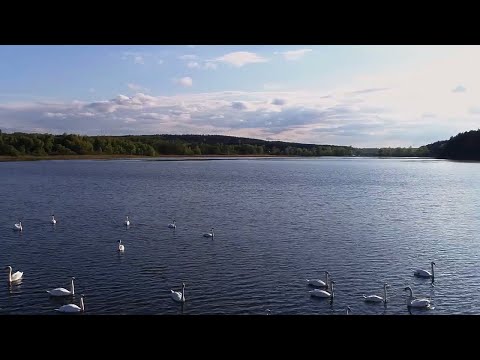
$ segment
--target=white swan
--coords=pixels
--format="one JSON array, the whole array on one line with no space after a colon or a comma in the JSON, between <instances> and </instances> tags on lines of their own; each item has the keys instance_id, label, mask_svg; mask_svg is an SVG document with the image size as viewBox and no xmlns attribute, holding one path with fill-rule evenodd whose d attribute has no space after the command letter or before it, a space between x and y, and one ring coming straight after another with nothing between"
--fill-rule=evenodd
<instances>
[{"instance_id":1,"label":"white swan","mask_svg":"<svg viewBox=\"0 0 480 360\"><path fill-rule=\"evenodd\" d=\"M434 278L434 270L435 262L432 261L431 264L431 273L425 270L419 269L418 269L414 271L414 275L418 277L429 278L431 278L433 282Z\"/></svg>"},{"instance_id":2,"label":"white swan","mask_svg":"<svg viewBox=\"0 0 480 360\"><path fill-rule=\"evenodd\" d=\"M80 306L74 305L76 304L70 304L64 305L57 309L54 310L65 313L71 313L84 312L84 300L83 302L84 295L82 294L80 298Z\"/></svg>"},{"instance_id":3,"label":"white swan","mask_svg":"<svg viewBox=\"0 0 480 360\"><path fill-rule=\"evenodd\" d=\"M204 233L203 236L206 237L212 237L213 239L214 235L214 229L212 226L211 231L211 233Z\"/></svg>"},{"instance_id":4,"label":"white swan","mask_svg":"<svg viewBox=\"0 0 480 360\"><path fill-rule=\"evenodd\" d=\"M47 294L48 293L52 296L56 297L60 297L74 295L74 282L75 278L73 276L71 279L71 289L70 291L64 288L56 288L51 290L47 290Z\"/></svg>"},{"instance_id":5,"label":"white swan","mask_svg":"<svg viewBox=\"0 0 480 360\"><path fill-rule=\"evenodd\" d=\"M125 250L125 249L124 245L121 244L121 240L118 240L118 251L120 252L124 252Z\"/></svg>"},{"instance_id":6,"label":"white swan","mask_svg":"<svg viewBox=\"0 0 480 360\"><path fill-rule=\"evenodd\" d=\"M128 226L130 225L129 216L126 216L125 225Z\"/></svg>"},{"instance_id":7,"label":"white swan","mask_svg":"<svg viewBox=\"0 0 480 360\"><path fill-rule=\"evenodd\" d=\"M373 302L377 303L380 302L384 302L386 305L387 299L387 287L389 287L389 286L386 282L384 285L384 297L382 298L381 296L375 295L368 295L370 296L363 295L365 303L366 302Z\"/></svg>"},{"instance_id":8,"label":"white swan","mask_svg":"<svg viewBox=\"0 0 480 360\"><path fill-rule=\"evenodd\" d=\"M182 291L180 292L172 290L171 291L171 296L174 301L179 302L185 302L185 294L184 296L185 283L182 283Z\"/></svg>"},{"instance_id":9,"label":"white swan","mask_svg":"<svg viewBox=\"0 0 480 360\"><path fill-rule=\"evenodd\" d=\"M55 221L54 215L52 215L51 224L55 225L56 223L56 219Z\"/></svg>"},{"instance_id":10,"label":"white swan","mask_svg":"<svg viewBox=\"0 0 480 360\"><path fill-rule=\"evenodd\" d=\"M168 223L168 228L172 228L175 229L176 228L176 224L175 219L173 219L173 223L169 224Z\"/></svg>"},{"instance_id":11,"label":"white swan","mask_svg":"<svg viewBox=\"0 0 480 360\"><path fill-rule=\"evenodd\" d=\"M23 272L18 271L13 274L12 273L12 267L10 266L8 266L4 268L9 270L9 274L8 281L10 283L20 280L21 278L22 280Z\"/></svg>"},{"instance_id":12,"label":"white swan","mask_svg":"<svg viewBox=\"0 0 480 360\"><path fill-rule=\"evenodd\" d=\"M408 289L409 293L409 297L407 300L407 307L423 308L427 308L427 309L431 307L431 302L429 299L423 298L414 298L413 296L413 292L410 286L406 286L404 290L407 291Z\"/></svg>"},{"instance_id":13,"label":"white swan","mask_svg":"<svg viewBox=\"0 0 480 360\"><path fill-rule=\"evenodd\" d=\"M316 287L328 287L329 272L327 271L325 271L325 281L324 281L317 279L306 279L308 285Z\"/></svg>"},{"instance_id":14,"label":"white swan","mask_svg":"<svg viewBox=\"0 0 480 360\"><path fill-rule=\"evenodd\" d=\"M311 296L323 298L329 298L333 299L334 297L334 287L335 281L331 281L330 284L331 290L330 292L325 290L315 289L309 292Z\"/></svg>"},{"instance_id":15,"label":"white swan","mask_svg":"<svg viewBox=\"0 0 480 360\"><path fill-rule=\"evenodd\" d=\"M23 231L22 222L20 221L21 222L17 223L14 224L14 228L12 229L19 231Z\"/></svg>"}]
</instances>

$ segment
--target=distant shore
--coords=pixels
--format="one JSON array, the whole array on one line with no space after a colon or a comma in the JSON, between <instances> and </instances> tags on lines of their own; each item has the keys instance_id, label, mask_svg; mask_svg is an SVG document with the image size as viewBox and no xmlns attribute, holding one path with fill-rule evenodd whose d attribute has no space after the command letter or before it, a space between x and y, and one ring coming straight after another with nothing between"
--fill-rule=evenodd
<instances>
[{"instance_id":1,"label":"distant shore","mask_svg":"<svg viewBox=\"0 0 480 360\"><path fill-rule=\"evenodd\" d=\"M265 155L170 155L152 156L130 155L52 155L48 156L0 156L0 162L19 161L28 161L51 160L119 160L128 159L151 160L161 161L164 160L180 160L184 159L193 160L204 160L228 158L291 158L296 156Z\"/></svg>"}]
</instances>

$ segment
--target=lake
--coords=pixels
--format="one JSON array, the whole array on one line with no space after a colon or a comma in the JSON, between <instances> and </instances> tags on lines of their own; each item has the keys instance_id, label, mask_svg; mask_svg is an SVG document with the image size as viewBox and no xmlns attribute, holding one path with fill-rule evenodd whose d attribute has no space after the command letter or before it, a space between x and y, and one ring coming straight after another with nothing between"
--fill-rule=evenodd
<instances>
[{"instance_id":1,"label":"lake","mask_svg":"<svg viewBox=\"0 0 480 360\"><path fill-rule=\"evenodd\" d=\"M338 158L289 158L285 159L237 159L217 161L67 160L0 163L0 280L0 314L59 314L54 309L72 301L50 298L46 291L58 287L69 288L70 276L76 276L74 303L79 304L79 294L85 294L85 314L266 314L268 308L272 314L344 314L347 304L354 314L407 314L405 286L411 286L415 295L431 298L435 309L410 311L420 315L480 313L479 273L480 247L480 163L425 159ZM305 279L323 278L327 270L335 282L335 301L312 298ZM382 295L385 281L389 284L387 306L364 303L362 295ZM430 270L430 261L435 261L435 283L412 275L416 268ZM24 272L22 283L8 286L6 265ZM180 305L171 299L170 289L180 290L185 281L185 305ZM23 232L15 232L12 225L22 220ZM213 226L215 235L213 239L203 237ZM125 246L125 253L117 252L118 240ZM166 227L174 218L178 227L174 230ZM132 222L128 229L124 224L127 214ZM56 225L49 224L53 213L58 221Z\"/></svg>"}]
</instances>

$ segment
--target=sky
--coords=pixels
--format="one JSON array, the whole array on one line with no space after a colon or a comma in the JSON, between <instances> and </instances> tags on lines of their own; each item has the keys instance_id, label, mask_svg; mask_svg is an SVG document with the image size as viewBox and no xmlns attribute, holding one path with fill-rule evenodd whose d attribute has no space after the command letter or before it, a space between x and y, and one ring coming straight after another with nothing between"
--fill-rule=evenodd
<instances>
[{"instance_id":1,"label":"sky","mask_svg":"<svg viewBox=\"0 0 480 360\"><path fill-rule=\"evenodd\" d=\"M12 46L0 45L0 129L4 132L72 133L90 135L165 134L215 134L316 144L348 145L358 147L415 147L450 138L460 132L480 128L480 46L332 45L182 45L174 46L152 45L144 46L130 45Z\"/></svg>"}]
</instances>

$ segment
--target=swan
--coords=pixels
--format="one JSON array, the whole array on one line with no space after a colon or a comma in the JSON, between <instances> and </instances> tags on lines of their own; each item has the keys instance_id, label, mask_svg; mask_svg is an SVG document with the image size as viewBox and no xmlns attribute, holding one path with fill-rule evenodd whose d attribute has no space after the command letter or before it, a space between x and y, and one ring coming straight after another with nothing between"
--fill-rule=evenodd
<instances>
[{"instance_id":1,"label":"swan","mask_svg":"<svg viewBox=\"0 0 480 360\"><path fill-rule=\"evenodd\" d=\"M173 219L173 223L169 224L168 223L168 228L172 228L175 229L176 228L176 224L175 219Z\"/></svg>"},{"instance_id":2,"label":"swan","mask_svg":"<svg viewBox=\"0 0 480 360\"><path fill-rule=\"evenodd\" d=\"M432 261L431 264L431 273L425 270L419 269L415 270L414 272L414 276L426 278L431 278L433 282L434 278L434 270L435 262Z\"/></svg>"},{"instance_id":3,"label":"swan","mask_svg":"<svg viewBox=\"0 0 480 360\"><path fill-rule=\"evenodd\" d=\"M404 290L407 291L408 289L409 293L409 297L407 300L407 307L424 308L429 308L431 307L431 303L429 299L423 298L414 298L413 296L413 292L410 286L406 286Z\"/></svg>"},{"instance_id":4,"label":"swan","mask_svg":"<svg viewBox=\"0 0 480 360\"><path fill-rule=\"evenodd\" d=\"M120 252L124 252L125 248L124 245L121 244L121 240L118 240L118 251Z\"/></svg>"},{"instance_id":5,"label":"swan","mask_svg":"<svg viewBox=\"0 0 480 360\"><path fill-rule=\"evenodd\" d=\"M328 289L328 285L329 273L328 271L325 271L325 281L324 281L317 279L310 279L312 280L306 279L308 285L316 287L327 287Z\"/></svg>"},{"instance_id":6,"label":"swan","mask_svg":"<svg viewBox=\"0 0 480 360\"><path fill-rule=\"evenodd\" d=\"M55 225L56 223L56 219L55 221L54 215L52 215L51 224Z\"/></svg>"},{"instance_id":7,"label":"swan","mask_svg":"<svg viewBox=\"0 0 480 360\"><path fill-rule=\"evenodd\" d=\"M351 313L351 309L348 305L346 308L346 315L349 315Z\"/></svg>"},{"instance_id":8,"label":"swan","mask_svg":"<svg viewBox=\"0 0 480 360\"><path fill-rule=\"evenodd\" d=\"M366 302L373 302L377 303L380 302L384 302L386 305L387 299L387 287L389 287L389 286L386 282L384 285L384 297L382 298L381 296L375 295L368 295L370 296L363 295L365 303Z\"/></svg>"},{"instance_id":9,"label":"swan","mask_svg":"<svg viewBox=\"0 0 480 360\"><path fill-rule=\"evenodd\" d=\"M22 279L23 274L24 273L19 271L15 272L12 276L12 267L10 266L8 266L4 268L9 270L9 277L8 282L11 283L19 280Z\"/></svg>"},{"instance_id":10,"label":"swan","mask_svg":"<svg viewBox=\"0 0 480 360\"><path fill-rule=\"evenodd\" d=\"M69 313L84 312L84 304L83 300L84 296L83 293L80 298L80 307L74 304L70 304L64 305L57 309L54 310L65 313Z\"/></svg>"},{"instance_id":11,"label":"swan","mask_svg":"<svg viewBox=\"0 0 480 360\"><path fill-rule=\"evenodd\" d=\"M212 226L211 231L211 233L204 233L203 236L205 237L209 237L213 238L214 236L214 229Z\"/></svg>"},{"instance_id":12,"label":"swan","mask_svg":"<svg viewBox=\"0 0 480 360\"><path fill-rule=\"evenodd\" d=\"M128 226L130 225L129 216L126 216L125 225Z\"/></svg>"},{"instance_id":13,"label":"swan","mask_svg":"<svg viewBox=\"0 0 480 360\"><path fill-rule=\"evenodd\" d=\"M171 296L174 301L179 302L185 302L185 294L184 296L185 283L182 283L182 290L181 292L177 291L171 290Z\"/></svg>"},{"instance_id":14,"label":"swan","mask_svg":"<svg viewBox=\"0 0 480 360\"><path fill-rule=\"evenodd\" d=\"M19 223L15 223L14 226L14 230L21 231L23 231L22 222L20 221Z\"/></svg>"},{"instance_id":15,"label":"swan","mask_svg":"<svg viewBox=\"0 0 480 360\"><path fill-rule=\"evenodd\" d=\"M74 295L74 282L75 278L73 276L71 279L71 289L70 291L64 288L56 288L52 290L47 290L47 294L48 293L52 296L58 297Z\"/></svg>"},{"instance_id":16,"label":"swan","mask_svg":"<svg viewBox=\"0 0 480 360\"><path fill-rule=\"evenodd\" d=\"M332 281L330 282L331 292L325 290L315 289L309 292L311 296L323 298L329 298L333 299L334 297L334 287L335 281Z\"/></svg>"}]
</instances>

